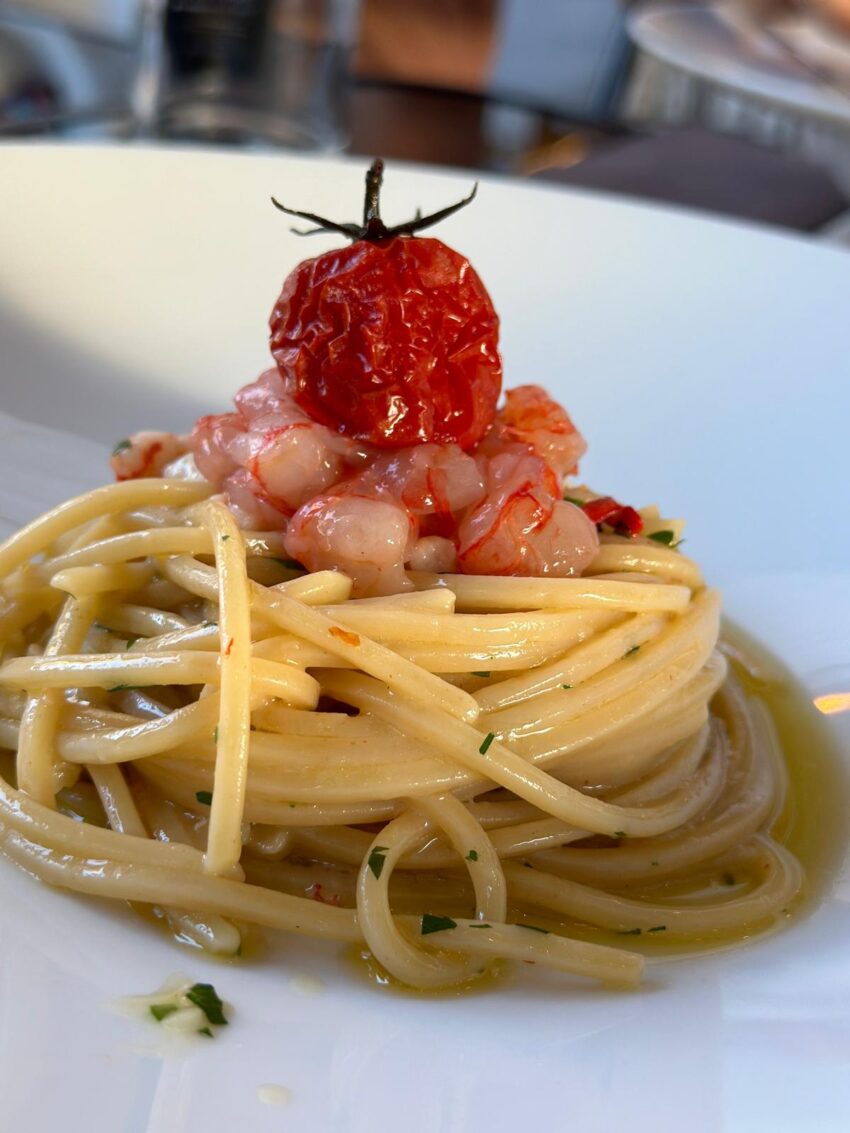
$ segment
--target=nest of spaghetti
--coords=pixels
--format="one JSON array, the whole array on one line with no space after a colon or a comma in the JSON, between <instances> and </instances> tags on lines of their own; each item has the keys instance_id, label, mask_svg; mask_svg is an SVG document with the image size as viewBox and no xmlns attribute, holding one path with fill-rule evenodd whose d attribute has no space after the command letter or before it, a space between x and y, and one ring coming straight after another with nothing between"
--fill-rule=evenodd
<instances>
[{"instance_id":1,"label":"nest of spaghetti","mask_svg":"<svg viewBox=\"0 0 850 1133\"><path fill-rule=\"evenodd\" d=\"M226 955L238 952L241 927L250 924L358 945L401 984L424 989L468 984L499 961L522 960L617 986L639 983L647 954L711 946L771 927L803 883L799 863L770 834L784 800L783 764L767 716L731 673L718 642L720 599L681 552L649 541L604 536L596 558L580 579L411 575L415 590L384 598L352 599L350 579L334 571L304 573L284 558L279 535L241 531L225 504L203 483L145 478L98 489L33 522L0 549L0 746L6 753L0 791L0 845L5 856L48 884L152 908L177 936Z\"/></svg>"}]
</instances>

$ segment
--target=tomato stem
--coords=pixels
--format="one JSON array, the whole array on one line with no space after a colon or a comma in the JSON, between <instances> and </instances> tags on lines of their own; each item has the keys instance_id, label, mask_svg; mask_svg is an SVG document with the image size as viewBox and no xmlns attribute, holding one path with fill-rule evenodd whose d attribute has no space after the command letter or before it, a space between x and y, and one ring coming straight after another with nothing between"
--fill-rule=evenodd
<instances>
[{"instance_id":1,"label":"tomato stem","mask_svg":"<svg viewBox=\"0 0 850 1133\"><path fill-rule=\"evenodd\" d=\"M290 229L297 235L310 235L322 232L336 232L354 241L365 240L374 243L397 236L405 235L409 236L446 218L467 205L475 198L478 186L477 181L468 195L459 201L424 217L418 209L413 219L405 223L391 227L386 226L380 216L380 193L383 179L384 161L375 157L366 174L366 187L362 225L332 221L313 213L292 209L271 198L273 205L280 211L310 222L317 227L310 229Z\"/></svg>"}]
</instances>

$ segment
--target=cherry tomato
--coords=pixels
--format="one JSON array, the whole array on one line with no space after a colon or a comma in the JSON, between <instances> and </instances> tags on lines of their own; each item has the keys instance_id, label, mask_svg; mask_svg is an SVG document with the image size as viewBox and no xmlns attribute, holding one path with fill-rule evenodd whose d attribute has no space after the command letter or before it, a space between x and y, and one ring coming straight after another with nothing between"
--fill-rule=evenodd
<instances>
[{"instance_id":1,"label":"cherry tomato","mask_svg":"<svg viewBox=\"0 0 850 1133\"><path fill-rule=\"evenodd\" d=\"M389 230L379 218L378 197L382 168L376 161L367 177L367 202L363 226L334 224L307 213L296 213L320 224L320 228L349 235L355 243L300 263L288 277L270 319L272 351L282 375L293 383L295 401L315 420L347 436L383 448L398 448L426 442L455 443L468 450L478 443L492 424L501 387L502 365L498 347L498 319L488 293L467 259L438 240L410 234L467 202Z\"/></svg>"}]
</instances>

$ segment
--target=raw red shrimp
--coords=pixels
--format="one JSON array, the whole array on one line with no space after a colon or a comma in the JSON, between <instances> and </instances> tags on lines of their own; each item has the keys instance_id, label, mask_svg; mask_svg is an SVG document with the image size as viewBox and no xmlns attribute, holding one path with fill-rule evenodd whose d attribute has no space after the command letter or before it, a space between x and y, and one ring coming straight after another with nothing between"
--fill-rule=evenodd
<instances>
[{"instance_id":1,"label":"raw red shrimp","mask_svg":"<svg viewBox=\"0 0 850 1133\"><path fill-rule=\"evenodd\" d=\"M505 391L505 405L498 411L492 436L500 440L520 442L531 446L554 470L561 479L576 472L578 461L588 447L566 411L550 397L542 387L535 385L524 385Z\"/></svg>"},{"instance_id":2,"label":"raw red shrimp","mask_svg":"<svg viewBox=\"0 0 850 1133\"><path fill-rule=\"evenodd\" d=\"M349 485L341 485L336 492L318 496L296 512L287 529L284 543L287 554L302 563L311 571L334 569L342 571L353 579L355 596L394 594L413 587L406 576L404 566L415 543L417 523L402 506L388 498L360 495Z\"/></svg>"},{"instance_id":3,"label":"raw red shrimp","mask_svg":"<svg viewBox=\"0 0 850 1133\"><path fill-rule=\"evenodd\" d=\"M165 467L187 453L188 443L186 438L163 432L142 431L119 443L113 452L110 463L118 481L123 481L137 478L161 476Z\"/></svg>"},{"instance_id":4,"label":"raw red shrimp","mask_svg":"<svg viewBox=\"0 0 850 1133\"><path fill-rule=\"evenodd\" d=\"M579 508L561 499L557 478L549 465L526 446L512 445L487 460L488 490L484 501L466 515L459 525L459 566L462 573L477 574L538 576L543 575L569 576L579 574L598 550L598 538L595 526Z\"/></svg>"}]
</instances>

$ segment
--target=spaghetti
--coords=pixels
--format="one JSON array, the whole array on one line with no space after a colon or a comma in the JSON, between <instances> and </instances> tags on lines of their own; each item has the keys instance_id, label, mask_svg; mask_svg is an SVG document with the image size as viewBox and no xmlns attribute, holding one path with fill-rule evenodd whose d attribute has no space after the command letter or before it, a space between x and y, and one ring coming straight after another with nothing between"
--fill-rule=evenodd
<instances>
[{"instance_id":1,"label":"spaghetti","mask_svg":"<svg viewBox=\"0 0 850 1133\"><path fill-rule=\"evenodd\" d=\"M719 600L687 557L650 539L605 535L583 577L502 577L410 572L410 590L381 597L351 598L351 580L338 571L299 572L285 557L280 533L244 531L206 482L147 478L98 489L38 519L0 548L0 747L13 754L8 779L0 782L0 847L9 858L52 885L153 907L177 935L224 954L237 951L242 922L366 946L395 979L420 989L465 984L495 959L524 960L620 986L639 982L644 940L704 944L770 927L802 886L800 864L769 833L784 801L784 769L768 717L730 672L718 643Z\"/></svg>"}]
</instances>

